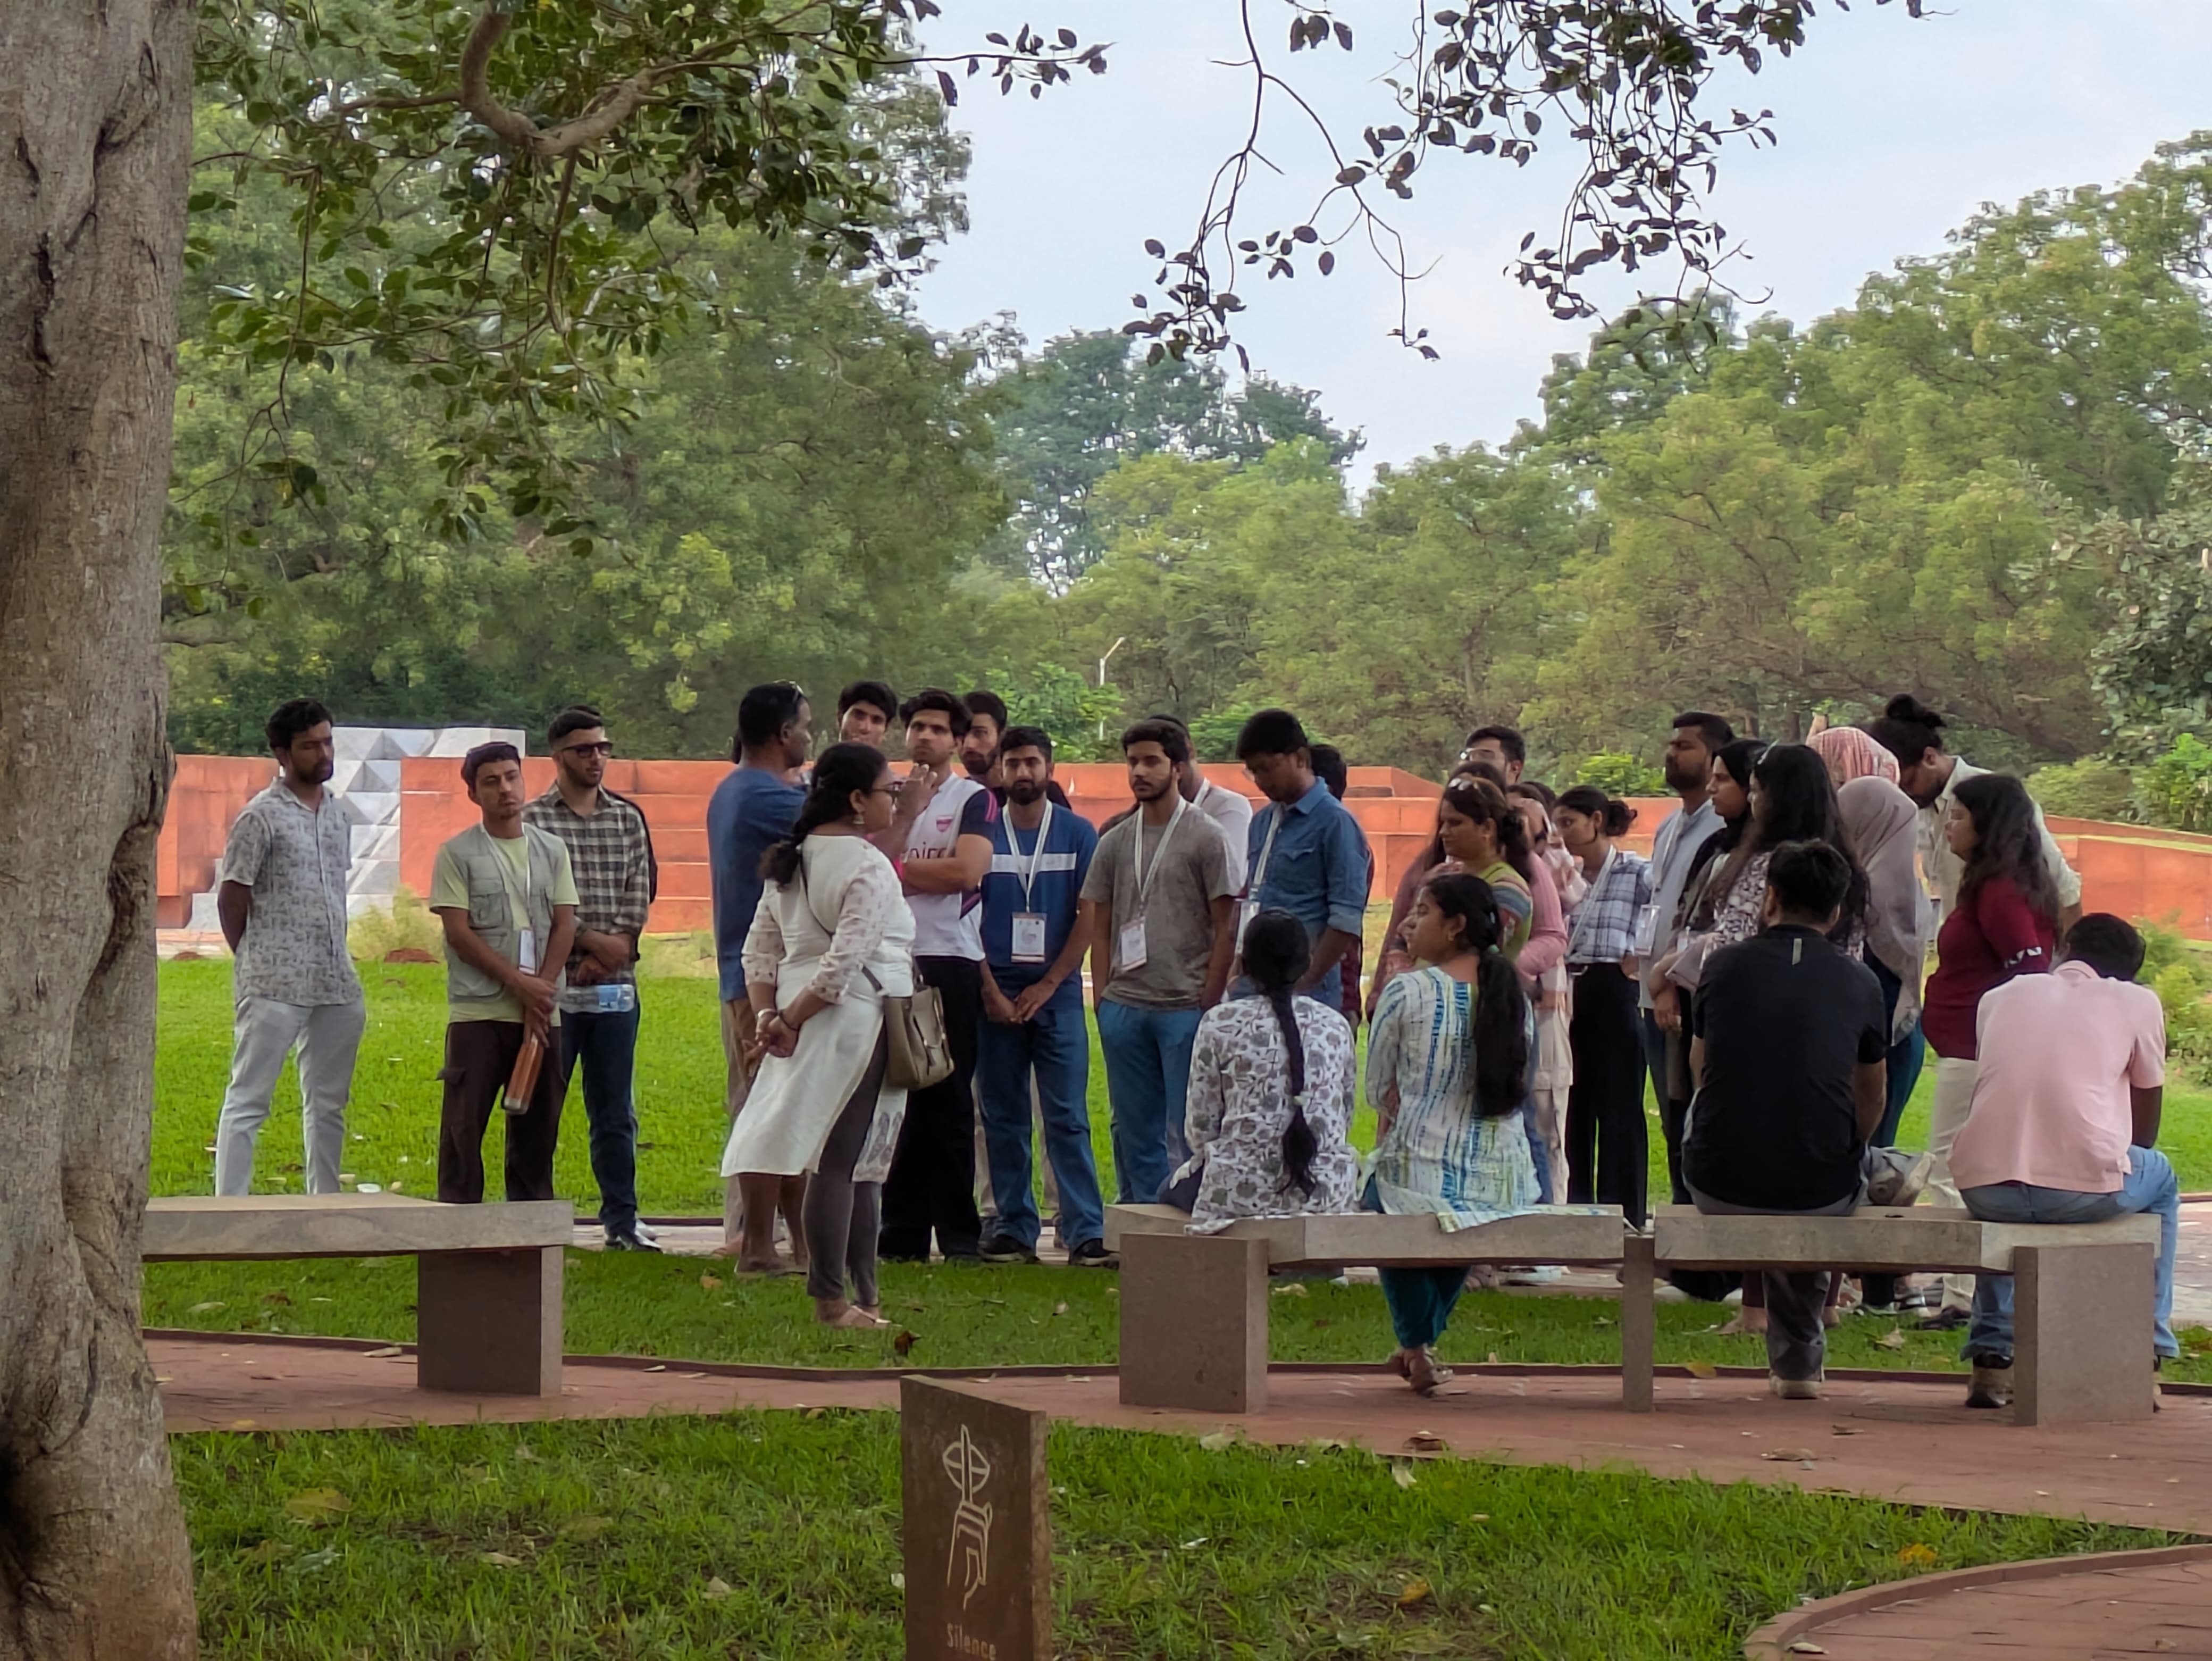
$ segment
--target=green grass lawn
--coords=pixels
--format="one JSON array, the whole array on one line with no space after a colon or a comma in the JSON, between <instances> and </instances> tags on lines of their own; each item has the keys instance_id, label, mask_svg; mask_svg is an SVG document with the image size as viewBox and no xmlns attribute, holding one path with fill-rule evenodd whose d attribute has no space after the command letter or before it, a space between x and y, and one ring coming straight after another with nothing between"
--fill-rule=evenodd
<instances>
[{"instance_id":1,"label":"green grass lawn","mask_svg":"<svg viewBox=\"0 0 2212 1661\"><path fill-rule=\"evenodd\" d=\"M560 1661L901 1655L896 1420L887 1415L817 1412L594 1423L177 1438L171 1447L196 1548L203 1652L228 1661ZM1806 1597L1983 1562L2167 1543L2162 1535L2045 1518L1950 1513L1777 1488L1449 1460L1401 1466L1351 1449L1204 1448L1191 1439L1054 1426L1050 1440L1056 1652L1066 1658L1456 1656L1603 1661L1736 1656L1748 1630Z\"/></svg>"}]
</instances>

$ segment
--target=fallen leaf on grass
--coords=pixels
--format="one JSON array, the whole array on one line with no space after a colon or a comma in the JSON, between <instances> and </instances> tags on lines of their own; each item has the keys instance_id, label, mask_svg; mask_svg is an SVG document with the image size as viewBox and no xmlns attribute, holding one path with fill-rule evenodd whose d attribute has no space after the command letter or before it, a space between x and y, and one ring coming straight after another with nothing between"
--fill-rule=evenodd
<instances>
[{"instance_id":1,"label":"fallen leaf on grass","mask_svg":"<svg viewBox=\"0 0 2212 1661\"><path fill-rule=\"evenodd\" d=\"M1209 1536L1198 1536L1193 1539L1182 1543L1180 1549L1187 1552L1194 1550L1207 1542Z\"/></svg>"},{"instance_id":2,"label":"fallen leaf on grass","mask_svg":"<svg viewBox=\"0 0 2212 1661\"><path fill-rule=\"evenodd\" d=\"M189 1307L185 1312L189 1316L195 1316L219 1311L227 1306L224 1302L218 1300L200 1302Z\"/></svg>"},{"instance_id":3,"label":"fallen leaf on grass","mask_svg":"<svg viewBox=\"0 0 2212 1661\"><path fill-rule=\"evenodd\" d=\"M1273 1296L1304 1298L1310 1295L1305 1286L1297 1282L1291 1282L1273 1288Z\"/></svg>"},{"instance_id":4,"label":"fallen leaf on grass","mask_svg":"<svg viewBox=\"0 0 2212 1661\"><path fill-rule=\"evenodd\" d=\"M283 1510L294 1519L309 1523L325 1522L351 1509L350 1501L336 1488L319 1488L301 1491L284 1501Z\"/></svg>"},{"instance_id":5,"label":"fallen leaf on grass","mask_svg":"<svg viewBox=\"0 0 2212 1661\"><path fill-rule=\"evenodd\" d=\"M1425 1579L1416 1579L1407 1582L1395 1599L1398 1607L1403 1609L1413 1607L1429 1599L1432 1594L1431 1584Z\"/></svg>"},{"instance_id":6,"label":"fallen leaf on grass","mask_svg":"<svg viewBox=\"0 0 2212 1661\"><path fill-rule=\"evenodd\" d=\"M1499 1353L1493 1350L1488 1353L1486 1365L1499 1365Z\"/></svg>"},{"instance_id":7,"label":"fallen leaf on grass","mask_svg":"<svg viewBox=\"0 0 2212 1661\"><path fill-rule=\"evenodd\" d=\"M1911 1567L1926 1567L1934 1566L1937 1561L1937 1555L1930 1547L1920 1542L1914 1542L1897 1553L1897 1560L1900 1564Z\"/></svg>"},{"instance_id":8,"label":"fallen leaf on grass","mask_svg":"<svg viewBox=\"0 0 2212 1661\"><path fill-rule=\"evenodd\" d=\"M294 1555L297 1548L285 1542L271 1538L264 1540L240 1555L239 1561L245 1563L266 1565Z\"/></svg>"},{"instance_id":9,"label":"fallen leaf on grass","mask_svg":"<svg viewBox=\"0 0 2212 1661\"><path fill-rule=\"evenodd\" d=\"M480 1555L480 1561L490 1565L503 1567L520 1567L522 1560L503 1552L489 1551Z\"/></svg>"},{"instance_id":10,"label":"fallen leaf on grass","mask_svg":"<svg viewBox=\"0 0 2212 1661\"><path fill-rule=\"evenodd\" d=\"M1052 1312L1055 1317L1066 1315L1070 1307L1066 1301L1061 1301L1056 1304Z\"/></svg>"},{"instance_id":11,"label":"fallen leaf on grass","mask_svg":"<svg viewBox=\"0 0 2212 1661\"><path fill-rule=\"evenodd\" d=\"M893 1589L902 1591L905 1591L906 1582L904 1574L900 1572L895 1572L889 1577Z\"/></svg>"},{"instance_id":12,"label":"fallen leaf on grass","mask_svg":"<svg viewBox=\"0 0 2212 1661\"><path fill-rule=\"evenodd\" d=\"M1208 1451L1220 1451L1235 1445L1238 1439L1234 1432L1224 1430L1210 1433L1199 1439L1199 1445Z\"/></svg>"},{"instance_id":13,"label":"fallen leaf on grass","mask_svg":"<svg viewBox=\"0 0 2212 1661\"><path fill-rule=\"evenodd\" d=\"M1486 1523L1489 1519L1489 1513L1473 1513L1468 1520L1472 1524Z\"/></svg>"},{"instance_id":14,"label":"fallen leaf on grass","mask_svg":"<svg viewBox=\"0 0 2212 1661\"><path fill-rule=\"evenodd\" d=\"M699 1283L702 1289L710 1292L721 1288L725 1283L721 1278L710 1273L702 1273L699 1278Z\"/></svg>"},{"instance_id":15,"label":"fallen leaf on grass","mask_svg":"<svg viewBox=\"0 0 2212 1661\"><path fill-rule=\"evenodd\" d=\"M892 1340L892 1347L896 1354L902 1358L909 1354L921 1340L911 1330L902 1329Z\"/></svg>"},{"instance_id":16,"label":"fallen leaf on grass","mask_svg":"<svg viewBox=\"0 0 2212 1661\"><path fill-rule=\"evenodd\" d=\"M1692 1377L1702 1379L1711 1379L1717 1377L1717 1368L1711 1361L1700 1359L1694 1359L1685 1364L1685 1369Z\"/></svg>"},{"instance_id":17,"label":"fallen leaf on grass","mask_svg":"<svg viewBox=\"0 0 2212 1661\"><path fill-rule=\"evenodd\" d=\"M823 1419L826 1415L827 1408L817 1406L805 1410L802 1416L805 1419L811 1421Z\"/></svg>"},{"instance_id":18,"label":"fallen leaf on grass","mask_svg":"<svg viewBox=\"0 0 2212 1661\"><path fill-rule=\"evenodd\" d=\"M1875 1346L1892 1350L1900 1350L1906 1348L1908 1342L1901 1329L1893 1327L1889 1332L1874 1340Z\"/></svg>"},{"instance_id":19,"label":"fallen leaf on grass","mask_svg":"<svg viewBox=\"0 0 2212 1661\"><path fill-rule=\"evenodd\" d=\"M733 1588L720 1577L713 1577L708 1581L702 1591L702 1596L710 1600L725 1599L733 1595Z\"/></svg>"},{"instance_id":20,"label":"fallen leaf on grass","mask_svg":"<svg viewBox=\"0 0 2212 1661\"><path fill-rule=\"evenodd\" d=\"M1782 1449L1765 1451L1761 1457L1764 1460L1774 1462L1800 1462L1814 1460L1817 1457L1811 1450L1796 1449Z\"/></svg>"},{"instance_id":21,"label":"fallen leaf on grass","mask_svg":"<svg viewBox=\"0 0 2212 1661\"><path fill-rule=\"evenodd\" d=\"M1398 1463L1393 1464L1393 1477L1398 1486L1405 1489L1409 1489L1417 1485L1418 1479L1410 1463Z\"/></svg>"},{"instance_id":22,"label":"fallen leaf on grass","mask_svg":"<svg viewBox=\"0 0 2212 1661\"><path fill-rule=\"evenodd\" d=\"M1435 1454L1443 1452L1445 1446L1444 1439L1432 1432L1421 1429L1407 1437L1404 1446L1411 1452L1425 1454Z\"/></svg>"}]
</instances>

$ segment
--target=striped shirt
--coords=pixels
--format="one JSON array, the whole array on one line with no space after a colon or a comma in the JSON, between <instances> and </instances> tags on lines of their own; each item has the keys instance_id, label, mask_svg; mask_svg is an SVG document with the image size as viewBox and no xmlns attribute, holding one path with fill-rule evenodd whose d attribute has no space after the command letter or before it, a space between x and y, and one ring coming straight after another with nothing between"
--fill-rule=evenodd
<instances>
[{"instance_id":1,"label":"striped shirt","mask_svg":"<svg viewBox=\"0 0 2212 1661\"><path fill-rule=\"evenodd\" d=\"M602 789L599 808L587 818L578 815L562 798L556 785L525 806L523 821L559 838L568 848L578 896L576 929L627 935L635 942L647 927L651 896L651 850L647 823L635 805ZM601 981L629 982L635 979L634 967L600 974ZM567 965L571 977L587 952L580 944L573 948Z\"/></svg>"}]
</instances>

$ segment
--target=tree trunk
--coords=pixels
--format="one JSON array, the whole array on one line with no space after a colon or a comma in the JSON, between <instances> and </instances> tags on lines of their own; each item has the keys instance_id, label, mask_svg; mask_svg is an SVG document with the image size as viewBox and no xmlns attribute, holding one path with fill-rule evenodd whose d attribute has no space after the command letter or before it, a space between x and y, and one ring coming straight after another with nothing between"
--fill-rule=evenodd
<instances>
[{"instance_id":1,"label":"tree trunk","mask_svg":"<svg viewBox=\"0 0 2212 1661\"><path fill-rule=\"evenodd\" d=\"M0 0L0 894L8 928L0 958L0 1658L167 1661L196 1652L190 1553L171 1479L158 1394L140 1335L139 1232L147 1187L155 1030L154 854L169 771L157 633L160 531L170 456L178 301L191 141L191 9L188 0Z\"/></svg>"}]
</instances>

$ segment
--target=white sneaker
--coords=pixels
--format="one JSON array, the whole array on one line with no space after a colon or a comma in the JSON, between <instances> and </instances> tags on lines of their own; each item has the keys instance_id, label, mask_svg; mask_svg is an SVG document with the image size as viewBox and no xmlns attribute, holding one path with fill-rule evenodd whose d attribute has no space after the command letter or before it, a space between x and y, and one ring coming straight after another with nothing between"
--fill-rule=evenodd
<instances>
[{"instance_id":1,"label":"white sneaker","mask_svg":"<svg viewBox=\"0 0 2212 1661\"><path fill-rule=\"evenodd\" d=\"M1817 1400L1821 1393L1822 1379L1786 1379L1770 1373L1770 1390L1776 1397L1786 1400Z\"/></svg>"},{"instance_id":2,"label":"white sneaker","mask_svg":"<svg viewBox=\"0 0 2212 1661\"><path fill-rule=\"evenodd\" d=\"M654 1243L657 1239L657 1232L641 1220L635 1222L633 1231L640 1239L648 1244Z\"/></svg>"}]
</instances>

